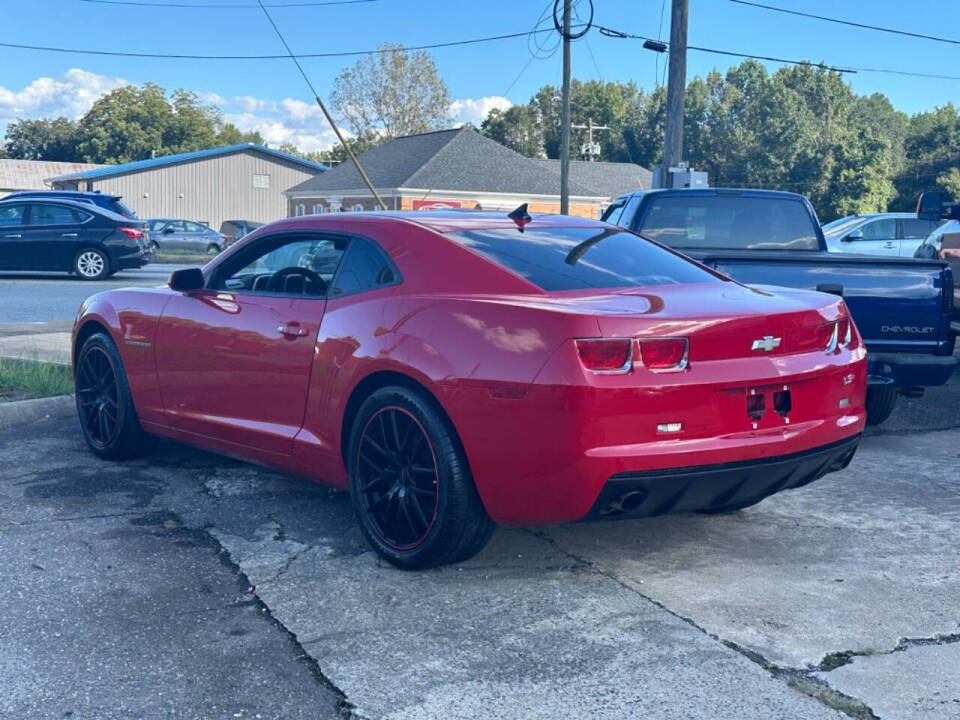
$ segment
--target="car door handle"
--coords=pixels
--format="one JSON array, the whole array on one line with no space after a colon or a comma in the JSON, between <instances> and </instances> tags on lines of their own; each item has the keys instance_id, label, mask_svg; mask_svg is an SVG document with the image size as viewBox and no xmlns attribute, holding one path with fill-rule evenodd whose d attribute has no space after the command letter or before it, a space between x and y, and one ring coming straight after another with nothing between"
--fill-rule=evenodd
<instances>
[{"instance_id":1,"label":"car door handle","mask_svg":"<svg viewBox=\"0 0 960 720\"><path fill-rule=\"evenodd\" d=\"M893 248L895 247L895 243L891 241L886 241L885 243L885 247L888 248Z\"/></svg>"},{"instance_id":2,"label":"car door handle","mask_svg":"<svg viewBox=\"0 0 960 720\"><path fill-rule=\"evenodd\" d=\"M18 233L12 233L10 234L6 234L5 237L8 238L22 238L22 234Z\"/></svg>"},{"instance_id":3,"label":"car door handle","mask_svg":"<svg viewBox=\"0 0 960 720\"><path fill-rule=\"evenodd\" d=\"M287 323L289 324L277 326L278 332L289 337L302 337L307 335L308 333L307 329L302 327L296 323Z\"/></svg>"},{"instance_id":4,"label":"car door handle","mask_svg":"<svg viewBox=\"0 0 960 720\"><path fill-rule=\"evenodd\" d=\"M74 237L72 238L78 237L78 233L63 233L62 232L61 237L67 238Z\"/></svg>"}]
</instances>

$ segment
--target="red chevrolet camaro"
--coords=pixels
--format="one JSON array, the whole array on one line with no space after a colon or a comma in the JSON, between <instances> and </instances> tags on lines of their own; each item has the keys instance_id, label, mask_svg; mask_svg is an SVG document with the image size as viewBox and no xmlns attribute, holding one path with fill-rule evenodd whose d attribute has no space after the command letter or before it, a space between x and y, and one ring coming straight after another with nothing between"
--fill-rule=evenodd
<instances>
[{"instance_id":1,"label":"red chevrolet camaro","mask_svg":"<svg viewBox=\"0 0 960 720\"><path fill-rule=\"evenodd\" d=\"M604 223L561 216L516 216L449 211L443 212L346 214L288 219L259 228L201 269L175 271L167 288L115 290L92 296L80 308L73 334L77 406L85 439L98 456L119 460L143 452L152 434L255 461L350 491L360 524L371 545L390 562L408 569L461 561L484 547L495 523L534 524L691 511L720 512L742 508L782 489L799 487L850 462L864 425L866 352L841 298L821 293L743 286L645 238Z\"/></svg>"}]
</instances>

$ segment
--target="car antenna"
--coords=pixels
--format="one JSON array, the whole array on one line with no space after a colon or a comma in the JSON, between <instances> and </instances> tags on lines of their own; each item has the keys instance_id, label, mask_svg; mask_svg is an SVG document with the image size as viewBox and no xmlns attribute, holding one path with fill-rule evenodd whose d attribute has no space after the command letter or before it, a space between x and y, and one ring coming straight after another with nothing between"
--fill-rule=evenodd
<instances>
[{"instance_id":1,"label":"car antenna","mask_svg":"<svg viewBox=\"0 0 960 720\"><path fill-rule=\"evenodd\" d=\"M355 167L363 181L382 211L386 211L387 207L383 200L377 192L353 151L347 143L333 118L319 96L315 88L275 22L264 4L262 0L257 0L258 4L286 50L289 57L294 63L313 94L314 98L333 130L338 140Z\"/></svg>"},{"instance_id":2,"label":"car antenna","mask_svg":"<svg viewBox=\"0 0 960 720\"><path fill-rule=\"evenodd\" d=\"M525 225L531 222L532 218L528 212L528 203L524 203L508 214L508 217L515 222L521 232L523 232Z\"/></svg>"}]
</instances>

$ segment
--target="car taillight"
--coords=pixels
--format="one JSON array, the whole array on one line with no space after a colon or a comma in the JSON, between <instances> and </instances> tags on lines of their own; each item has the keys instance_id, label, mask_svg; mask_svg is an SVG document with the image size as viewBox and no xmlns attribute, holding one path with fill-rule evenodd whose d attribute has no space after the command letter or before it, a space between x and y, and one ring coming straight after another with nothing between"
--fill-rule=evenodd
<instances>
[{"instance_id":1,"label":"car taillight","mask_svg":"<svg viewBox=\"0 0 960 720\"><path fill-rule=\"evenodd\" d=\"M624 338L613 338L609 339L600 338L596 339L579 339L575 341L579 357L584 367L592 372L613 373L619 372L624 373L629 372L632 363L633 347L633 340Z\"/></svg>"},{"instance_id":2,"label":"car taillight","mask_svg":"<svg viewBox=\"0 0 960 720\"><path fill-rule=\"evenodd\" d=\"M144 236L144 233L142 229L129 227L118 227L117 231L121 232L130 238L140 238Z\"/></svg>"},{"instance_id":3,"label":"car taillight","mask_svg":"<svg viewBox=\"0 0 960 720\"><path fill-rule=\"evenodd\" d=\"M688 342L686 338L666 338L662 339L643 339L639 341L641 363L647 368L656 371L663 371L682 370L686 368L688 359Z\"/></svg>"},{"instance_id":4,"label":"car taillight","mask_svg":"<svg viewBox=\"0 0 960 720\"><path fill-rule=\"evenodd\" d=\"M836 349L838 342L838 321L831 321L821 324L818 328L818 345L826 352L832 352Z\"/></svg>"}]
</instances>

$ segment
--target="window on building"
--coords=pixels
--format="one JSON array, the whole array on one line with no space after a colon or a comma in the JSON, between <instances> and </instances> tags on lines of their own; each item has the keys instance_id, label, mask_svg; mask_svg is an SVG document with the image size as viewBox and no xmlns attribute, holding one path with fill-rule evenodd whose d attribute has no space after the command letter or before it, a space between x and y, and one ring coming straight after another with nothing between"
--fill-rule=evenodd
<instances>
[{"instance_id":1,"label":"window on building","mask_svg":"<svg viewBox=\"0 0 960 720\"><path fill-rule=\"evenodd\" d=\"M303 204L297 204L295 210L295 215L299 217L299 216L303 216L306 214L305 211L305 205Z\"/></svg>"},{"instance_id":2,"label":"window on building","mask_svg":"<svg viewBox=\"0 0 960 720\"><path fill-rule=\"evenodd\" d=\"M270 188L270 174L261 174L253 173L253 188L262 189L266 189Z\"/></svg>"},{"instance_id":3,"label":"window on building","mask_svg":"<svg viewBox=\"0 0 960 720\"><path fill-rule=\"evenodd\" d=\"M313 206L313 215L319 215L324 213L324 206L320 203L315 203Z\"/></svg>"}]
</instances>

